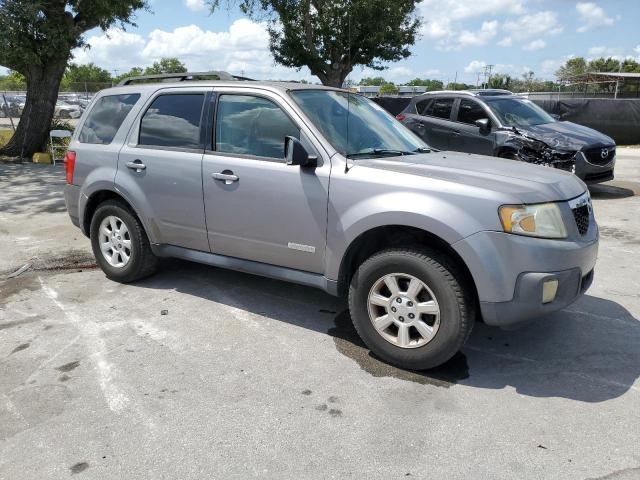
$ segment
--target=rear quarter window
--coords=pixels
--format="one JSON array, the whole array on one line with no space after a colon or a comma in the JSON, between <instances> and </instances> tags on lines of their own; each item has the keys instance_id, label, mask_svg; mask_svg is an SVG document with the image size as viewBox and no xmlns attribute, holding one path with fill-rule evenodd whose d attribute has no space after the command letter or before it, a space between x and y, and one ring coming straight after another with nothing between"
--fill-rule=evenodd
<instances>
[{"instance_id":1,"label":"rear quarter window","mask_svg":"<svg viewBox=\"0 0 640 480\"><path fill-rule=\"evenodd\" d=\"M104 96L96 101L83 125L78 139L80 143L95 144L110 144L127 116L131 110L140 98L140 94L126 94L124 95L116 95Z\"/></svg>"}]
</instances>

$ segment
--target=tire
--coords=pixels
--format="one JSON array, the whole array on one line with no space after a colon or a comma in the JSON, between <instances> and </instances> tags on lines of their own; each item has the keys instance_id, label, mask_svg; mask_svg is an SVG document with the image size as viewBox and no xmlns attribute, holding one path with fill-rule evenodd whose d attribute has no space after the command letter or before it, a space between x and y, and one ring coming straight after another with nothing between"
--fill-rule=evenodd
<instances>
[{"instance_id":1,"label":"tire","mask_svg":"<svg viewBox=\"0 0 640 480\"><path fill-rule=\"evenodd\" d=\"M157 269L158 259L152 252L148 238L139 220L125 203L117 200L108 200L99 205L92 218L90 228L90 235L93 252L97 263L109 279L122 283L133 282L152 275ZM112 249L112 262L107 258L107 254L103 253L101 245L101 227L104 222L111 224L110 220L115 219L122 221L116 232L123 232L122 223L126 230L120 245L123 256L117 256L113 259L116 252ZM125 264L124 256L128 254L129 259ZM116 263L124 263L117 267ZM128 250L124 245L129 245ZM114 245L115 249L119 245Z\"/></svg>"},{"instance_id":2,"label":"tire","mask_svg":"<svg viewBox=\"0 0 640 480\"><path fill-rule=\"evenodd\" d=\"M470 287L466 287L460 272L449 258L439 252L420 248L387 249L374 255L361 264L350 281L349 296L349 308L354 325L361 338L374 354L386 362L405 369L422 370L433 368L443 364L457 353L469 337L475 321L475 312ZM411 310L407 307L411 302L397 304L392 302L408 300L404 292L394 296L391 290L386 288L385 278L396 276L400 293L411 289L410 284L416 279L423 284ZM385 311L388 317L394 316L394 323L381 333L374 325L373 317L385 318ZM381 307L370 303L370 294L380 291L380 298L389 297L390 301ZM428 341L420 331L426 330L423 324L418 331L418 319L431 328L432 336ZM440 311L437 315L419 313L418 309L426 307ZM412 320L397 316L402 313L401 308L405 308L404 315L414 315ZM399 335L406 327L410 337ZM393 332L397 328L397 342L393 342ZM395 314L390 311L393 306L398 307Z\"/></svg>"}]
</instances>

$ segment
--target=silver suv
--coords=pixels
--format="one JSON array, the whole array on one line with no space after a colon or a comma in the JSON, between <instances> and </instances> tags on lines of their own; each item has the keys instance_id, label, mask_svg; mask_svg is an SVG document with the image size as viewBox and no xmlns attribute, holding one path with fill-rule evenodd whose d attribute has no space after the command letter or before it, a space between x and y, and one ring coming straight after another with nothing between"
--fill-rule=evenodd
<instances>
[{"instance_id":1,"label":"silver suv","mask_svg":"<svg viewBox=\"0 0 640 480\"><path fill-rule=\"evenodd\" d=\"M346 91L309 85L231 80L133 84L99 92L81 119L66 156L66 205L72 220L90 239L96 260L109 279L130 283L154 273L160 257L175 257L320 288L334 295L347 295L352 320L364 342L382 359L407 369L427 369L446 362L463 346L477 317L490 325L510 327L567 306L585 292L592 280L598 245L598 233L586 184L569 173L504 159L450 152L432 152L426 144L372 101Z\"/></svg>"}]
</instances>

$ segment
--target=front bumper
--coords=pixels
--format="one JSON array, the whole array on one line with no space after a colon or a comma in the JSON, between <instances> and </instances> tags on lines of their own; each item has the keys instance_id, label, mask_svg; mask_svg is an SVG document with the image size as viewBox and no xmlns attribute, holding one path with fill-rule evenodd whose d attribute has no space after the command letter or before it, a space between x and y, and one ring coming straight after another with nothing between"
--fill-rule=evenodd
<instances>
[{"instance_id":1,"label":"front bumper","mask_svg":"<svg viewBox=\"0 0 640 480\"><path fill-rule=\"evenodd\" d=\"M597 227L593 221L586 234L578 240L556 240L540 239L491 231L479 232L456 243L453 247L466 263L474 280L480 304L481 313L485 323L496 326L509 327L524 323L536 317L562 309L575 301L591 284L598 251L598 236ZM553 301L545 304L542 300L542 286L544 282L553 279L558 280L558 291Z\"/></svg>"},{"instance_id":2,"label":"front bumper","mask_svg":"<svg viewBox=\"0 0 640 480\"><path fill-rule=\"evenodd\" d=\"M577 152L575 159L575 174L587 184L594 184L609 181L614 179L614 171L616 159L615 156L608 162L603 164L590 163L583 152Z\"/></svg>"}]
</instances>

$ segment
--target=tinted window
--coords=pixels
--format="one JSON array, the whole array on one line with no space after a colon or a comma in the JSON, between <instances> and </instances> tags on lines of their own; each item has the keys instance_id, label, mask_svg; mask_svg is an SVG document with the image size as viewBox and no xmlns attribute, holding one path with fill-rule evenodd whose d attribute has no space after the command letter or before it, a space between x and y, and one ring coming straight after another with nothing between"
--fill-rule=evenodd
<instances>
[{"instance_id":1,"label":"tinted window","mask_svg":"<svg viewBox=\"0 0 640 480\"><path fill-rule=\"evenodd\" d=\"M445 119L450 119L451 111L453 106L454 100L453 98L437 98L430 104L424 114L425 115Z\"/></svg>"},{"instance_id":2,"label":"tinted window","mask_svg":"<svg viewBox=\"0 0 640 480\"><path fill-rule=\"evenodd\" d=\"M139 145L186 148L196 149L203 148L200 132L200 125L204 100L204 94L167 94L156 98L146 112L141 121L139 139Z\"/></svg>"},{"instance_id":3,"label":"tinted window","mask_svg":"<svg viewBox=\"0 0 640 480\"><path fill-rule=\"evenodd\" d=\"M425 113L429 106L432 101L432 99L426 99L428 100L423 100L417 103L416 106L417 113L421 115L425 115Z\"/></svg>"},{"instance_id":4,"label":"tinted window","mask_svg":"<svg viewBox=\"0 0 640 480\"><path fill-rule=\"evenodd\" d=\"M133 107L140 98L140 94L121 95L105 96L96 101L89 114L83 126L79 136L80 143L99 144L110 144L124 120Z\"/></svg>"},{"instance_id":5,"label":"tinted window","mask_svg":"<svg viewBox=\"0 0 640 480\"><path fill-rule=\"evenodd\" d=\"M459 108L458 112L457 119L460 122L469 124L474 125L476 120L489 118L487 114L480 104L474 101L466 99L462 99Z\"/></svg>"},{"instance_id":6,"label":"tinted window","mask_svg":"<svg viewBox=\"0 0 640 480\"><path fill-rule=\"evenodd\" d=\"M216 151L229 153L284 159L284 144L286 135L299 138L299 130L286 114L272 101L259 97L239 95L222 95L219 100L216 118Z\"/></svg>"}]
</instances>

